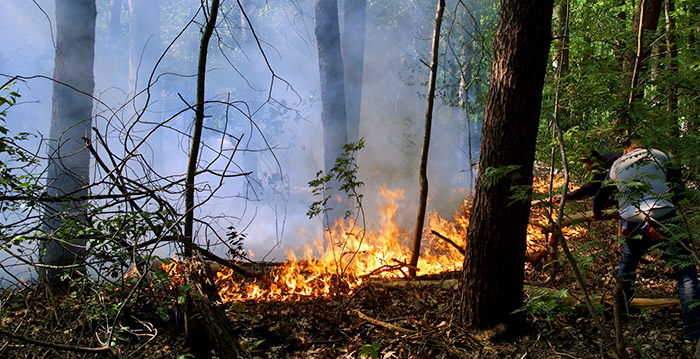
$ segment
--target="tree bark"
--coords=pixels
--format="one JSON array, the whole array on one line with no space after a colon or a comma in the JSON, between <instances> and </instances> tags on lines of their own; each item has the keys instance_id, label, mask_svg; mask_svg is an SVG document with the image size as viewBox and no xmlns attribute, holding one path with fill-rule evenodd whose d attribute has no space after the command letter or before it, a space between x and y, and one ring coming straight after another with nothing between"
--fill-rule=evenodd
<instances>
[{"instance_id":1,"label":"tree bark","mask_svg":"<svg viewBox=\"0 0 700 359\"><path fill-rule=\"evenodd\" d=\"M424 135L421 156L419 174L420 185L419 204L412 248L412 253L409 264L409 275L415 278L419 256L427 202L428 190L427 166L430 143L435 92L439 49L440 35L442 20L445 4L445 0L438 0L432 44L432 55L430 67L430 74L428 88Z\"/></svg>"},{"instance_id":2,"label":"tree bark","mask_svg":"<svg viewBox=\"0 0 700 359\"><path fill-rule=\"evenodd\" d=\"M675 10L674 0L664 0L664 15L666 23L666 55L667 59L666 70L670 75L673 78L677 72L678 64L678 51L676 35L676 22L673 14ZM667 113L674 118L678 107L678 84L674 82L667 82L667 97L666 101ZM675 133L671 134L674 138L680 137L680 128L675 128Z\"/></svg>"},{"instance_id":3,"label":"tree bark","mask_svg":"<svg viewBox=\"0 0 700 359\"><path fill-rule=\"evenodd\" d=\"M91 138L92 108L92 96L94 89L94 77L93 73L95 38L96 9L95 0L56 0L56 18L57 34L54 77L50 139L48 146L47 195L53 197L74 196L79 197L88 195L90 154L85 145L85 141ZM46 205L43 230L52 238L48 241L41 244L43 254L39 260L44 264L55 266L66 266L78 263L80 257L85 251L86 239L77 238L80 224L87 221L83 200L52 202ZM62 272L60 268L46 268L40 271L41 277L53 283Z\"/></svg>"},{"instance_id":4,"label":"tree bark","mask_svg":"<svg viewBox=\"0 0 700 359\"><path fill-rule=\"evenodd\" d=\"M532 185L532 173L547 57L551 39L551 25L553 1L534 1L503 0L500 5L498 26L495 39L494 57L483 125L479 175L469 225L461 291L461 319L466 324L482 329L505 323L512 329L518 329L524 317L509 313L522 306L527 223L530 209L529 193Z\"/></svg>"},{"instance_id":5,"label":"tree bark","mask_svg":"<svg viewBox=\"0 0 700 359\"><path fill-rule=\"evenodd\" d=\"M342 39L342 54L344 66L345 80L345 88L347 119L347 135L350 142L359 142L360 134L361 107L365 38L365 22L366 0L345 0L344 11L344 29Z\"/></svg>"},{"instance_id":6,"label":"tree bark","mask_svg":"<svg viewBox=\"0 0 700 359\"><path fill-rule=\"evenodd\" d=\"M627 96L623 99L626 107L620 115L617 121L622 128L628 129L633 119L629 118L635 104L643 98L643 92L638 89L640 75L647 69L647 61L651 55L651 42L648 38L650 37L649 33L654 34L656 29L661 11L663 0L639 0L632 23L631 33L635 40L634 52L628 52L624 59L622 72L621 95Z\"/></svg>"},{"instance_id":7,"label":"tree bark","mask_svg":"<svg viewBox=\"0 0 700 359\"><path fill-rule=\"evenodd\" d=\"M213 281L213 277L209 265L199 260L185 262L185 273L191 286L193 313L197 313L190 329L188 344L196 358L211 358L211 349L215 350L218 358L231 359L237 359L245 356L238 335L232 327Z\"/></svg>"},{"instance_id":8,"label":"tree bark","mask_svg":"<svg viewBox=\"0 0 700 359\"><path fill-rule=\"evenodd\" d=\"M200 41L197 74L197 85L195 109L195 116L185 186L185 223L183 244L184 248L184 256L191 261L193 255L194 226L195 190L195 180L198 162L202 130L203 129L206 75L206 67L209 42L216 24L219 6L219 0L212 0L210 10L206 12L207 16ZM207 349L206 337L202 337L202 321L195 318L195 307L189 291L185 305L185 326L186 344L197 358L207 358L212 356ZM191 279L194 284L198 282L197 278Z\"/></svg>"},{"instance_id":9,"label":"tree bark","mask_svg":"<svg viewBox=\"0 0 700 359\"><path fill-rule=\"evenodd\" d=\"M321 118L323 129L324 155L324 168L326 174L335 166L335 161L343 151L343 147L348 142L343 59L341 55L341 45L339 29L337 0L315 0L315 11L316 19L315 32L317 43L322 105ZM340 199L337 183L331 181L330 186L335 190L330 194L332 198L328 205L335 210L325 212L325 224L329 227L337 218L342 218L345 212L343 203L335 200Z\"/></svg>"},{"instance_id":10,"label":"tree bark","mask_svg":"<svg viewBox=\"0 0 700 359\"><path fill-rule=\"evenodd\" d=\"M324 136L324 169L328 172L334 165L335 160L342 152L342 148L347 142L347 125L343 62L341 54L341 49L338 19L337 0L315 0L316 24L315 31L319 56L319 65L322 100L322 110L321 114Z\"/></svg>"}]
</instances>

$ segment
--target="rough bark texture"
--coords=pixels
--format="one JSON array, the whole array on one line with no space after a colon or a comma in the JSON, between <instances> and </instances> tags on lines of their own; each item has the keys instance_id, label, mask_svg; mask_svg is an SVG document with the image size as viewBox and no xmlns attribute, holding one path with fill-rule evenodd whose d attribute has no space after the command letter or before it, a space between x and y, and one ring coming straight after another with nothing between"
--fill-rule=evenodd
<instances>
[{"instance_id":1,"label":"rough bark texture","mask_svg":"<svg viewBox=\"0 0 700 359\"><path fill-rule=\"evenodd\" d=\"M461 298L461 316L464 322L478 328L487 328L499 323L520 324L519 316L509 315L514 310L522 306L526 231L530 208L529 200L513 200L518 189L529 191L531 187L533 163L546 63L551 37L551 22L553 1L534 1L503 0L500 6L489 91L487 97L482 136L480 170L468 232Z\"/></svg>"},{"instance_id":2,"label":"rough bark texture","mask_svg":"<svg viewBox=\"0 0 700 359\"><path fill-rule=\"evenodd\" d=\"M233 330L212 278L214 278L208 265L200 260L196 260L186 263L186 276L190 282L193 299L193 314L190 330L191 331L188 343L192 354L197 358L212 358L211 349L215 350L218 358L233 359L247 357L241 346L238 333Z\"/></svg>"},{"instance_id":3,"label":"rough bark texture","mask_svg":"<svg viewBox=\"0 0 700 359\"><path fill-rule=\"evenodd\" d=\"M342 41L342 53L345 69L345 82L348 136L348 140L352 142L357 142L360 137L360 130L362 83L364 56L365 34L365 20L366 0L345 0L344 11L344 27Z\"/></svg>"},{"instance_id":4,"label":"rough bark texture","mask_svg":"<svg viewBox=\"0 0 700 359\"><path fill-rule=\"evenodd\" d=\"M94 88L93 66L94 56L96 9L95 0L56 0L56 20L57 32L54 77L56 81L53 86L52 115L50 129L50 141L48 145L47 196L86 196L89 179L90 154L85 145L85 140L91 138L92 108L92 95ZM41 262L48 265L61 266L74 264L85 250L86 238L77 238L77 228L63 228L60 234L54 233L61 227L72 221L83 222L87 220L82 207L83 201L47 203L44 230L54 238L42 244L43 252ZM45 268L40 275L47 279L53 279L61 273L60 269Z\"/></svg>"}]
</instances>

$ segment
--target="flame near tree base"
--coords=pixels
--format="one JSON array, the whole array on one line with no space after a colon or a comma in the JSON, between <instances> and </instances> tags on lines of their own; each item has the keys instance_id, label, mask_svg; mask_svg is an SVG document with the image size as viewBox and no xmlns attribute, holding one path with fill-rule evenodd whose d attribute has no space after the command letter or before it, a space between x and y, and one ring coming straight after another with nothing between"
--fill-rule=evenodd
<instances>
[{"instance_id":1,"label":"flame near tree base","mask_svg":"<svg viewBox=\"0 0 700 359\"><path fill-rule=\"evenodd\" d=\"M216 282L222 302L247 301L279 301L309 298L328 298L340 294L350 294L370 278L403 278L408 276L408 261L410 257L411 236L396 224L396 218L404 195L402 190L389 190L385 186L379 189L384 202L379 215L380 221L370 228L363 228L352 221L338 221L330 231L326 231L323 239L317 239L315 245L305 248L303 259L299 260L293 251L289 251L287 261L270 269L266 274L274 283L267 284L246 278L227 268L223 268L216 273ZM427 275L458 271L462 269L464 257L456 248L431 232L435 231L452 240L456 246L464 249L471 205L471 200L464 200L451 221L447 221L433 212L428 212L421 254L418 264L418 275ZM537 251L546 246L547 240L537 227L530 225L528 229L528 252ZM541 223L546 223L544 210L533 207L531 217ZM548 185L548 180L540 179L535 184L535 192L543 193ZM581 229L565 228L565 235L581 235ZM323 242L330 243L324 249Z\"/></svg>"},{"instance_id":2,"label":"flame near tree base","mask_svg":"<svg viewBox=\"0 0 700 359\"><path fill-rule=\"evenodd\" d=\"M272 269L268 276L276 283L270 286L255 282L242 281L240 276L230 269L224 269L217 273L217 284L220 288L219 293L224 302L252 300L284 300L308 298L330 297L343 293L350 293L369 278L399 278L406 277L410 252L411 236L396 224L396 217L404 196L403 190L389 190L385 186L379 189L384 202L380 212L380 221L372 228L364 228L350 220L338 220L330 231L326 231L323 239L317 239L314 246L305 248L304 260L299 260L293 252L288 252L288 260L282 265ZM455 248L430 234L430 229L437 229L463 246L468 222L469 203L465 200L455 222L449 222L441 218L435 213L428 213L428 224L424 234L425 242L418 265L420 274L434 274L461 269L463 257ZM313 257L314 251L321 252L320 256ZM323 249L323 242L330 244Z\"/></svg>"}]
</instances>

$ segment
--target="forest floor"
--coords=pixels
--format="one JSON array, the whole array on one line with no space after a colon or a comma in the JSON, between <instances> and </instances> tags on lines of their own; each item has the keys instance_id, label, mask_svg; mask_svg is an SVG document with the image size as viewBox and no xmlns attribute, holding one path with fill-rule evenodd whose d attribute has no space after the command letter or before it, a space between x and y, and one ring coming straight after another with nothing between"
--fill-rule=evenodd
<instances>
[{"instance_id":1,"label":"forest floor","mask_svg":"<svg viewBox=\"0 0 700 359\"><path fill-rule=\"evenodd\" d=\"M528 305L523 309L530 327L518 337L509 337L499 328L483 332L477 332L461 326L457 318L460 298L456 283L458 273L446 273L442 275L411 280L371 281L352 294L330 299L312 299L280 302L268 301L227 304L227 315L234 328L244 341L249 358L605 358L615 358L612 348L602 348L601 335L583 304L571 306L535 290L527 290ZM91 303L78 297L65 298L47 295L40 289L1 294L1 326L25 337L89 348L101 347L106 345L103 312L90 313L90 308L109 307L109 294L98 298L99 303ZM138 303L119 315L122 335L112 338L122 358L185 358L181 311L171 307L164 308L156 296L154 300ZM680 314L669 309L635 311L625 326L625 338L631 358L693 358L694 344L684 342ZM587 262L585 272L588 288L593 294L609 293L614 287L613 275L619 253L619 244L596 240L592 235L585 235L568 243ZM638 284L638 297L677 298L676 286L668 270L655 254L645 258ZM0 338L0 358L82 358L109 357L104 353L83 353L27 343L2 334ZM563 262L556 271L554 266L527 266L526 281L528 285L580 293L567 264ZM588 232L614 239L615 226L611 223L590 223ZM612 306L599 303L598 308L607 331L614 337ZM85 294L84 298L96 298Z\"/></svg>"}]
</instances>

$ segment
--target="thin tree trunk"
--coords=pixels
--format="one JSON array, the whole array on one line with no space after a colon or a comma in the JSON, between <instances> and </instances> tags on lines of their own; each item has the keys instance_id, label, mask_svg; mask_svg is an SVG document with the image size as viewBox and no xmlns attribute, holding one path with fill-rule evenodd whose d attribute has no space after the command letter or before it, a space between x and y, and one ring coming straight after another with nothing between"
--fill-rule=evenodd
<instances>
[{"instance_id":1,"label":"thin tree trunk","mask_svg":"<svg viewBox=\"0 0 700 359\"><path fill-rule=\"evenodd\" d=\"M129 18L129 64L128 91L139 91L141 87L149 77L159 53L161 51L160 40L160 0L128 0Z\"/></svg>"},{"instance_id":2,"label":"thin tree trunk","mask_svg":"<svg viewBox=\"0 0 700 359\"><path fill-rule=\"evenodd\" d=\"M623 70L621 87L622 87L620 94L626 96L623 100L626 105L619 117L615 122L620 124L624 128L629 128L631 119L630 115L633 111L634 104L642 99L643 92L638 89L640 76L647 68L647 60L651 55L651 49L650 42L645 37L645 32L650 32L654 34L657 26L661 10L662 0L639 0L632 24L632 31L635 41L635 53L624 57Z\"/></svg>"},{"instance_id":3,"label":"thin tree trunk","mask_svg":"<svg viewBox=\"0 0 700 359\"><path fill-rule=\"evenodd\" d=\"M219 4L219 0L212 0L211 9L208 13L200 41L197 75L195 114L194 124L185 185L185 223L183 244L185 259L191 262L193 258L194 221L194 214L195 202L194 198L196 173L199 159L199 154L204 114L206 67L209 42L216 24ZM207 338L204 334L201 320L195 319L194 304L191 293L188 292L185 308L185 325L186 345L189 349L191 354L198 358L211 358L208 348ZM191 278L192 282L197 282L197 278Z\"/></svg>"},{"instance_id":4,"label":"thin tree trunk","mask_svg":"<svg viewBox=\"0 0 700 359\"><path fill-rule=\"evenodd\" d=\"M110 4L108 16L109 32L110 35L118 33L120 29L121 20L120 18L121 16L123 0L110 0Z\"/></svg>"},{"instance_id":5,"label":"thin tree trunk","mask_svg":"<svg viewBox=\"0 0 700 359\"><path fill-rule=\"evenodd\" d=\"M351 142L357 142L360 137L361 103L362 93L362 81L364 60L366 0L345 0L344 10L344 28L342 40L342 55L344 64L346 105L347 112L348 140Z\"/></svg>"},{"instance_id":6,"label":"thin tree trunk","mask_svg":"<svg viewBox=\"0 0 700 359\"><path fill-rule=\"evenodd\" d=\"M445 4L445 0L438 1L432 45L432 57L430 67L430 75L427 99L427 105L425 117L425 124L423 144L422 148L419 174L420 178L420 191L419 204L412 249L412 254L410 260L409 275L413 278L416 274L416 270L419 256L427 202L428 188L427 167L432 121L436 82L439 50L440 32Z\"/></svg>"},{"instance_id":7,"label":"thin tree trunk","mask_svg":"<svg viewBox=\"0 0 700 359\"><path fill-rule=\"evenodd\" d=\"M678 67L678 50L676 40L676 26L675 19L672 15L675 11L674 0L665 0L664 15L666 22L666 42L667 60L666 71L669 75L669 77L674 78ZM666 102L667 112L674 120L678 105L678 88L676 82L667 82L667 97ZM677 139L680 135L680 128L674 128L675 133L671 135Z\"/></svg>"}]
</instances>

